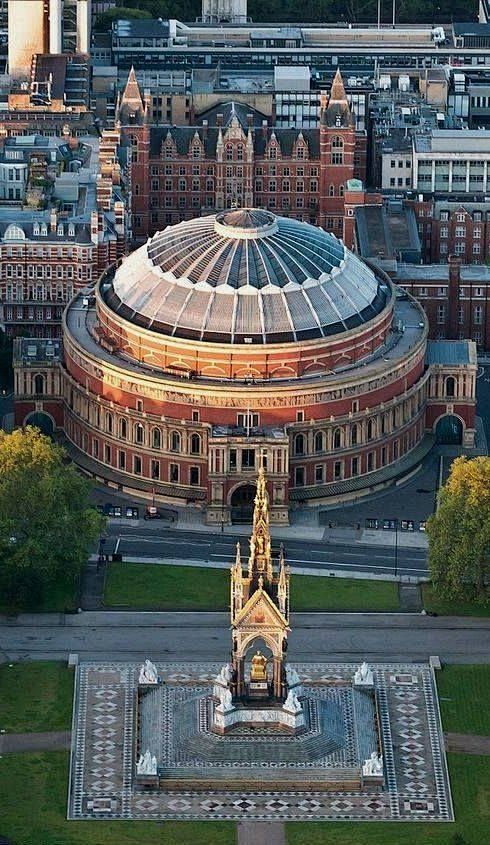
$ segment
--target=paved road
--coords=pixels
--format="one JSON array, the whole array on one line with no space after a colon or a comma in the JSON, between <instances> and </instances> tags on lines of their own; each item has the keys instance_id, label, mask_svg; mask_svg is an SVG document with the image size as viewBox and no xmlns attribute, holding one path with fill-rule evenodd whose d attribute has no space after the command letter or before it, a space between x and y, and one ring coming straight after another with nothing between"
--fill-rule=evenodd
<instances>
[{"instance_id":1,"label":"paved road","mask_svg":"<svg viewBox=\"0 0 490 845\"><path fill-rule=\"evenodd\" d=\"M110 525L108 531L107 551L112 551L119 537L118 551L130 557L138 556L152 558L198 560L231 565L235 556L236 542L240 540L243 552L247 555L248 545L247 536L227 534L212 534L198 531L184 532L165 525L145 525ZM395 555L394 548L383 546L373 546L329 544L318 540L301 540L286 539L285 543L287 562L293 568L312 568L339 569L345 572L353 571L372 572L381 575L394 575ZM398 547L397 564L398 574L414 576L427 575L427 559L425 550ZM273 542L273 549L279 548L279 541Z\"/></svg>"},{"instance_id":2,"label":"paved road","mask_svg":"<svg viewBox=\"0 0 490 845\"><path fill-rule=\"evenodd\" d=\"M224 613L113 613L88 612L70 616L52 614L35 617L25 616L11 622L3 617L0 626L0 660L66 659L70 652L77 652L82 659L142 659L147 657L163 660L210 660L223 661L228 659L230 646L229 617ZM430 655L439 655L443 661L459 663L490 663L490 625L487 619L480 619L393 614L300 614L293 615L288 655L292 661L338 660L359 661L364 658L372 661L401 660L416 661L427 660Z\"/></svg>"}]
</instances>

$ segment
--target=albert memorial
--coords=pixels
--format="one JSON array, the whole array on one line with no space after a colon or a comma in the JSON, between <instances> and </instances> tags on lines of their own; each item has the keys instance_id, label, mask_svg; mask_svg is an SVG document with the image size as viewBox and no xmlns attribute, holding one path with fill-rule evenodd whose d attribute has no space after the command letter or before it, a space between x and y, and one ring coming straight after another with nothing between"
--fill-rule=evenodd
<instances>
[{"instance_id":1,"label":"albert memorial","mask_svg":"<svg viewBox=\"0 0 490 845\"><path fill-rule=\"evenodd\" d=\"M229 636L230 657L227 663L165 663L147 658L142 662L82 662L76 669L68 819L306 819L405 821L452 821L453 813L434 674L431 664L353 664L329 662L297 663L288 645L295 586L281 545L277 560L272 559L267 475L261 462L256 480L252 530L248 548L237 546L230 573L230 632L223 630L224 641Z\"/></svg>"}]
</instances>

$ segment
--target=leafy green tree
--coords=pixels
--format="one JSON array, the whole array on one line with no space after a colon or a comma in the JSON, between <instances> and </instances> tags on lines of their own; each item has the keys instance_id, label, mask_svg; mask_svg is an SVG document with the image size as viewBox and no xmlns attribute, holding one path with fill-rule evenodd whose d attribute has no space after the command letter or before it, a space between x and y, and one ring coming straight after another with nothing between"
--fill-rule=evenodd
<instances>
[{"instance_id":1,"label":"leafy green tree","mask_svg":"<svg viewBox=\"0 0 490 845\"><path fill-rule=\"evenodd\" d=\"M142 19L151 19L151 15L149 11L126 7L118 7L116 8L112 8L100 13L96 18L94 29L98 31L105 31L110 29L114 20L123 19L121 20Z\"/></svg>"},{"instance_id":2,"label":"leafy green tree","mask_svg":"<svg viewBox=\"0 0 490 845\"><path fill-rule=\"evenodd\" d=\"M34 606L56 581L77 581L89 553L105 524L104 518L89 503L91 485L67 460L65 451L35 428L28 426L23 431L19 429L10 434L0 431L0 587L3 602L12 607Z\"/></svg>"},{"instance_id":3,"label":"leafy green tree","mask_svg":"<svg viewBox=\"0 0 490 845\"><path fill-rule=\"evenodd\" d=\"M433 584L441 596L452 599L470 597L482 602L488 601L488 584L490 564L490 457L480 457L470 460L461 456L453 462L449 478L439 492L437 512L428 519L427 526L429 541L429 567Z\"/></svg>"}]
</instances>

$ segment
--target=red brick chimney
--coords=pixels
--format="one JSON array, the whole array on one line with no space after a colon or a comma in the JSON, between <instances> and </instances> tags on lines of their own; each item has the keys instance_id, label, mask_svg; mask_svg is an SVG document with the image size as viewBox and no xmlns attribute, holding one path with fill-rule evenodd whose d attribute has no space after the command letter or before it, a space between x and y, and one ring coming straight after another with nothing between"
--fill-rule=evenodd
<instances>
[{"instance_id":1,"label":"red brick chimney","mask_svg":"<svg viewBox=\"0 0 490 845\"><path fill-rule=\"evenodd\" d=\"M452 254L448 256L449 279L448 294L448 339L457 339L458 335L458 312L461 271L462 257Z\"/></svg>"}]
</instances>

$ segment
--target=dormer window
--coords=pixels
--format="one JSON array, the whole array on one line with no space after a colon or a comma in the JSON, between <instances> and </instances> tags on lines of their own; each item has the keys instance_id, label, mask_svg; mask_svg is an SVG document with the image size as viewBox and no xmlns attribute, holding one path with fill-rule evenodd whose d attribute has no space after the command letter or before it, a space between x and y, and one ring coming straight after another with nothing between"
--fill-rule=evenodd
<instances>
[{"instance_id":1,"label":"dormer window","mask_svg":"<svg viewBox=\"0 0 490 845\"><path fill-rule=\"evenodd\" d=\"M44 222L41 226L41 235L43 236L47 236L47 226Z\"/></svg>"},{"instance_id":2,"label":"dormer window","mask_svg":"<svg viewBox=\"0 0 490 845\"><path fill-rule=\"evenodd\" d=\"M269 149L269 159L276 159L277 157L277 150L275 146L271 146Z\"/></svg>"},{"instance_id":3,"label":"dormer window","mask_svg":"<svg viewBox=\"0 0 490 845\"><path fill-rule=\"evenodd\" d=\"M192 157L195 159L199 159L201 156L201 149L199 144L194 144L192 148Z\"/></svg>"},{"instance_id":4,"label":"dormer window","mask_svg":"<svg viewBox=\"0 0 490 845\"><path fill-rule=\"evenodd\" d=\"M40 231L39 229L39 225L37 222L33 224L33 235L35 236L39 236Z\"/></svg>"},{"instance_id":5,"label":"dormer window","mask_svg":"<svg viewBox=\"0 0 490 845\"><path fill-rule=\"evenodd\" d=\"M303 160L305 157L305 150L304 146L298 146L296 153L296 155L298 159Z\"/></svg>"},{"instance_id":6,"label":"dormer window","mask_svg":"<svg viewBox=\"0 0 490 845\"><path fill-rule=\"evenodd\" d=\"M75 235L75 227L73 223L70 223L68 229L68 233L69 237L74 237Z\"/></svg>"},{"instance_id":7,"label":"dormer window","mask_svg":"<svg viewBox=\"0 0 490 845\"><path fill-rule=\"evenodd\" d=\"M173 157L173 147L171 143L167 143L164 148L164 157L168 159Z\"/></svg>"},{"instance_id":8,"label":"dormer window","mask_svg":"<svg viewBox=\"0 0 490 845\"><path fill-rule=\"evenodd\" d=\"M59 223L57 227L57 235L59 236L63 236L64 234L64 229L63 224Z\"/></svg>"}]
</instances>

